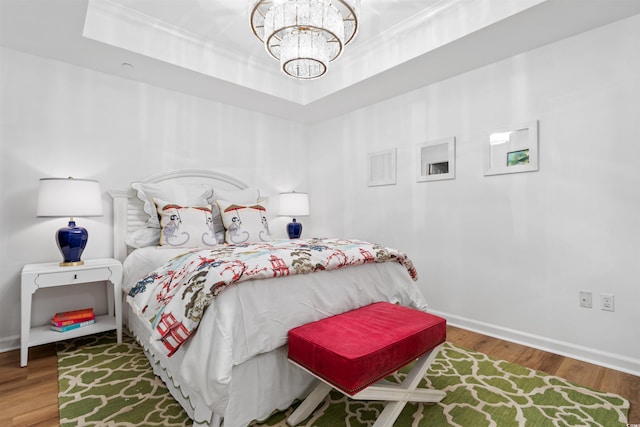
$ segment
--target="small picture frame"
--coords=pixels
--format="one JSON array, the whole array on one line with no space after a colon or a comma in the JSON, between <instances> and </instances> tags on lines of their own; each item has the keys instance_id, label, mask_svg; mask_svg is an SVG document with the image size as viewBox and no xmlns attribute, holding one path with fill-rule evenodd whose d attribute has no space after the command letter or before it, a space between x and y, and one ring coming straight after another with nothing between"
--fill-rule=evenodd
<instances>
[{"instance_id":1,"label":"small picture frame","mask_svg":"<svg viewBox=\"0 0 640 427\"><path fill-rule=\"evenodd\" d=\"M526 148L528 149L519 150L507 153L507 165L508 167L520 165L525 165L530 163L530 149Z\"/></svg>"},{"instance_id":2,"label":"small picture frame","mask_svg":"<svg viewBox=\"0 0 640 427\"><path fill-rule=\"evenodd\" d=\"M495 129L489 136L489 140L485 147L484 175L487 176L491 175L538 171L538 120Z\"/></svg>"},{"instance_id":3,"label":"small picture frame","mask_svg":"<svg viewBox=\"0 0 640 427\"><path fill-rule=\"evenodd\" d=\"M395 185L396 183L396 148L395 148L372 153L368 153L368 165L367 169L368 177L367 182L370 187L374 186Z\"/></svg>"},{"instance_id":4,"label":"small picture frame","mask_svg":"<svg viewBox=\"0 0 640 427\"><path fill-rule=\"evenodd\" d=\"M455 178L455 137L448 137L422 143L417 146L417 182L423 182L453 179Z\"/></svg>"}]
</instances>

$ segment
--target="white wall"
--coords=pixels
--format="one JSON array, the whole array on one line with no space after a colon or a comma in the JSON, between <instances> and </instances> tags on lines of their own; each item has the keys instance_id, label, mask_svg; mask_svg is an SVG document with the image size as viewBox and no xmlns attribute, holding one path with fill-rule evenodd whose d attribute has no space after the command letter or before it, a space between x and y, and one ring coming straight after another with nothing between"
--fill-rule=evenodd
<instances>
[{"instance_id":1,"label":"white wall","mask_svg":"<svg viewBox=\"0 0 640 427\"><path fill-rule=\"evenodd\" d=\"M417 265L420 286L434 311L443 314L451 323L640 374L640 190L640 15L620 22L496 63L317 125L311 129L311 158L320 160L311 164L311 183L313 223L320 234L364 238L405 250ZM493 128L539 119L540 167L538 172L483 177L483 151ZM416 183L416 144L448 136L457 137L456 180ZM397 186L366 187L367 153L394 147L398 147ZM615 313L600 311L599 293L615 294ZM593 291L593 309L578 308L579 290Z\"/></svg>"},{"instance_id":2,"label":"white wall","mask_svg":"<svg viewBox=\"0 0 640 427\"><path fill-rule=\"evenodd\" d=\"M54 231L66 224L66 220L36 218L35 214L38 180L43 177L70 177L99 179L104 194L105 217L77 220L89 230L89 241L83 259L112 256L111 201L105 191L113 189L126 189L131 181L162 171L185 168L212 169L231 174L276 196L281 191L308 191L307 147L299 141L305 127L287 121L34 56L2 48L0 54L0 233L2 240L0 252L0 349L15 347L19 342L20 312L20 271L25 263L57 261L60 256L54 240ZM45 290L36 292L34 322L43 323L58 309L69 309L69 295L73 296L76 305L104 305L104 289L94 292L82 292L69 288L63 293ZM282 237L286 236L281 217L270 228ZM45 295L54 299L52 308L41 303ZM301 157L299 162L292 161L292 153Z\"/></svg>"}]
</instances>

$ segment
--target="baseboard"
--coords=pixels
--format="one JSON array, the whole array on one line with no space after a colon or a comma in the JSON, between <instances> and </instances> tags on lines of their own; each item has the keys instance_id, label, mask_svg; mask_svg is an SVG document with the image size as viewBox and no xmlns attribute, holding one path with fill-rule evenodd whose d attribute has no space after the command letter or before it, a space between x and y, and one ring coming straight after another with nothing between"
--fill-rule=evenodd
<instances>
[{"instance_id":1,"label":"baseboard","mask_svg":"<svg viewBox=\"0 0 640 427\"><path fill-rule=\"evenodd\" d=\"M640 360L591 348L576 345L548 338L486 323L434 310L429 312L445 318L448 324L475 332L520 344L605 367L630 374L640 376ZM20 337L16 335L0 339L0 353L20 349Z\"/></svg>"},{"instance_id":2,"label":"baseboard","mask_svg":"<svg viewBox=\"0 0 640 427\"><path fill-rule=\"evenodd\" d=\"M21 348L20 347L20 338L19 334L14 336L2 338L0 340L0 353L1 353L17 349Z\"/></svg>"},{"instance_id":3,"label":"baseboard","mask_svg":"<svg viewBox=\"0 0 640 427\"><path fill-rule=\"evenodd\" d=\"M640 376L640 360L591 348L564 342L545 337L498 326L430 309L430 313L446 318L448 324L475 332L535 348L612 369L634 375Z\"/></svg>"}]
</instances>

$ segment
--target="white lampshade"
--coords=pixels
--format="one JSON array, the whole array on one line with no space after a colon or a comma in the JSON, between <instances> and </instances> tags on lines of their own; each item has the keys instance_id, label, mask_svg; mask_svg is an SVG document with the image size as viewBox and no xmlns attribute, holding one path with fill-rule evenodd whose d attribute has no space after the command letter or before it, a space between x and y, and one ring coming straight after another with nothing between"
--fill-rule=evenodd
<instances>
[{"instance_id":1,"label":"white lampshade","mask_svg":"<svg viewBox=\"0 0 640 427\"><path fill-rule=\"evenodd\" d=\"M85 179L75 179L70 177L68 178L44 178L40 180L38 195L37 212L37 217L85 217L102 216L103 212L102 199L99 182L95 180Z\"/></svg>"},{"instance_id":2,"label":"white lampshade","mask_svg":"<svg viewBox=\"0 0 640 427\"><path fill-rule=\"evenodd\" d=\"M304 216L309 215L309 197L307 193L288 192L288 193L280 193L279 215L295 217L296 216Z\"/></svg>"}]
</instances>

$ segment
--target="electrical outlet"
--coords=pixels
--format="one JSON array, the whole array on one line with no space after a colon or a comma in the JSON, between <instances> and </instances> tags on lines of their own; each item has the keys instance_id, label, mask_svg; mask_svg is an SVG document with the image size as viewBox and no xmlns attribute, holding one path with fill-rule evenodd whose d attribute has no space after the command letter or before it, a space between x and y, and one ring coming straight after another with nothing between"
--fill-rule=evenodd
<instances>
[{"instance_id":1,"label":"electrical outlet","mask_svg":"<svg viewBox=\"0 0 640 427\"><path fill-rule=\"evenodd\" d=\"M614 312L614 295L612 294L606 294L602 293L604 294L600 294L601 300L601 310Z\"/></svg>"},{"instance_id":2,"label":"electrical outlet","mask_svg":"<svg viewBox=\"0 0 640 427\"><path fill-rule=\"evenodd\" d=\"M589 291L580 291L579 295L580 307L587 308L592 308L592 293Z\"/></svg>"}]
</instances>

